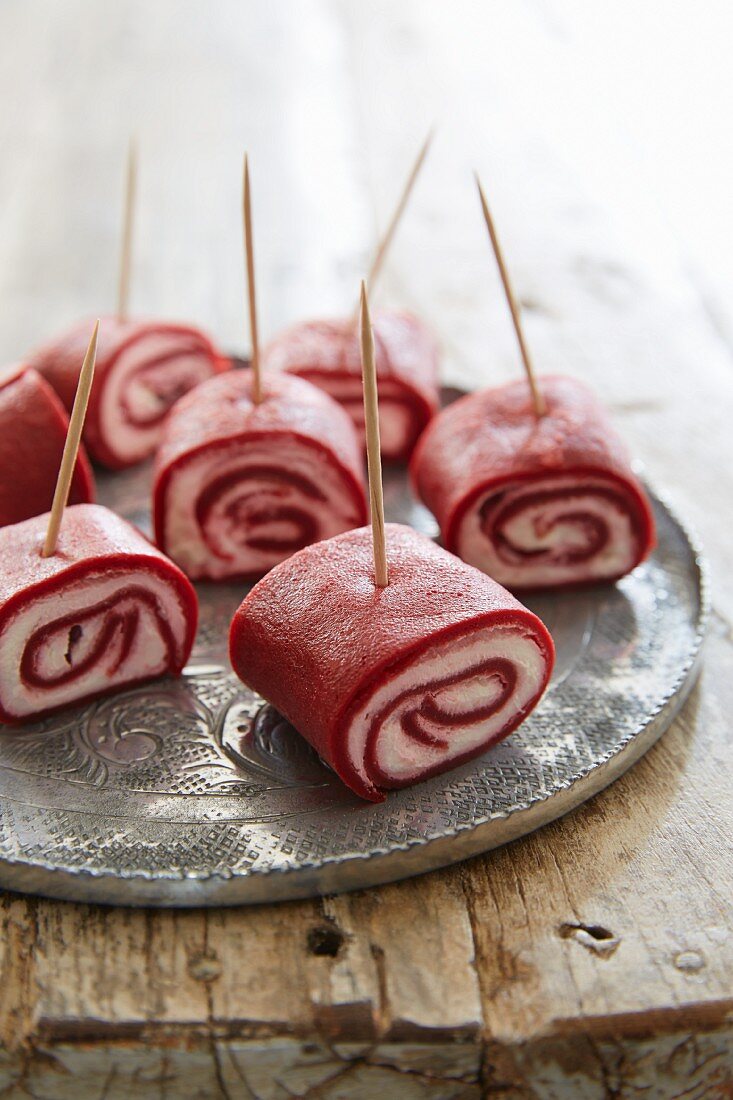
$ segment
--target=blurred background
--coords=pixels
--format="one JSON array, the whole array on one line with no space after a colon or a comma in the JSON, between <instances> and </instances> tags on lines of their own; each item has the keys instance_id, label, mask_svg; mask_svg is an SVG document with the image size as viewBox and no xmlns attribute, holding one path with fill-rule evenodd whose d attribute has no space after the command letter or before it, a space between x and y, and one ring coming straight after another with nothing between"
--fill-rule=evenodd
<instances>
[{"instance_id":1,"label":"blurred background","mask_svg":"<svg viewBox=\"0 0 733 1100\"><path fill-rule=\"evenodd\" d=\"M247 347L240 217L241 158L246 147L251 159L261 326L265 337L298 316L349 311L377 236L428 128L437 125L435 142L376 293L377 300L411 306L431 320L444 341L446 380L471 387L500 380L519 370L512 336L470 174L479 169L495 213L539 368L571 370L587 377L628 421L628 432L639 439L654 431L653 408L665 389L697 394L696 364L705 359L709 388L730 375L733 157L732 94L733 6L723 0L617 0L590 4L574 0L297 0L147 0L4 0L0 6L1 356L8 362L74 319L114 308L125 157L130 135L138 138L140 161L132 294L133 312L196 321L233 351ZM671 443L646 458L653 463L675 458Z\"/></svg>"}]
</instances>

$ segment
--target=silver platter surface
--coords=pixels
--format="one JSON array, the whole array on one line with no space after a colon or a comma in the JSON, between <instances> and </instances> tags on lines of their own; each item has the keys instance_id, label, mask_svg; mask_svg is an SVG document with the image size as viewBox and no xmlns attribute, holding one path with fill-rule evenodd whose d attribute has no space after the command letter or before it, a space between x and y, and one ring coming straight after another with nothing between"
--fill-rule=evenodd
<instances>
[{"instance_id":1,"label":"silver platter surface","mask_svg":"<svg viewBox=\"0 0 733 1100\"><path fill-rule=\"evenodd\" d=\"M200 585L201 623L191 663L180 680L162 680L19 729L0 726L0 887L69 900L125 905L188 906L258 903L361 888L421 873L490 849L542 827L590 798L633 765L670 725L694 683L707 613L703 563L692 538L666 505L654 497L659 543L650 560L618 584L527 600L552 631L558 652L552 684L539 707L513 736L469 764L371 805L354 797L289 725L233 676L226 655L228 624L246 589L241 586ZM148 530L150 470L145 466L127 474L100 477L100 500ZM410 498L404 473L388 470L385 491L388 517L435 535L433 518Z\"/></svg>"}]
</instances>

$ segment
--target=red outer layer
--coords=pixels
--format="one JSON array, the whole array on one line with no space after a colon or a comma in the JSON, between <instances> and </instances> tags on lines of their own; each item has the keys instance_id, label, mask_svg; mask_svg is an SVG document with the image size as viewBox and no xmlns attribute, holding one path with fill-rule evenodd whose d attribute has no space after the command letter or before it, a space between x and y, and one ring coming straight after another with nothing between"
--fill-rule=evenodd
<instances>
[{"instance_id":1,"label":"red outer layer","mask_svg":"<svg viewBox=\"0 0 733 1100\"><path fill-rule=\"evenodd\" d=\"M230 656L235 673L276 707L359 796L376 802L384 797L382 790L365 784L348 762L344 737L349 717L378 682L394 676L404 664L437 640L465 634L487 624L507 623L530 629L544 653L547 668L543 691L555 662L553 640L540 620L493 580L454 557L411 528L388 523L386 540L391 583L383 590L374 586L371 528L360 528L308 547L274 568L247 596L233 618L230 634ZM486 750L485 744L448 764L451 769ZM495 740L511 732L534 704L535 700Z\"/></svg>"},{"instance_id":2,"label":"red outer layer","mask_svg":"<svg viewBox=\"0 0 733 1100\"><path fill-rule=\"evenodd\" d=\"M197 386L178 402L169 417L156 460L153 496L154 525L156 542L165 551L165 517L168 505L167 499L172 473L194 456L210 448L225 447L236 441L244 447L250 442L288 437L295 438L326 455L342 475L345 487L351 494L364 523L367 514L362 458L350 418L340 406L323 392L303 380L285 375L265 375L263 382L263 401L255 406L251 399L251 370L246 368L227 373Z\"/></svg>"},{"instance_id":3,"label":"red outer layer","mask_svg":"<svg viewBox=\"0 0 733 1100\"><path fill-rule=\"evenodd\" d=\"M47 559L40 556L49 515L43 515L0 529L0 632L14 614L40 597L98 573L142 571L159 575L178 593L187 623L187 635L180 653L173 656L167 672L178 675L188 659L194 642L198 615L198 603L195 590L181 570L158 550L132 525L106 508L91 503L67 507L63 518L56 553ZM20 719L6 712L0 698L0 721L13 723ZM79 703L96 696L96 693L74 701ZM32 718L51 712L40 709Z\"/></svg>"},{"instance_id":4,"label":"red outer layer","mask_svg":"<svg viewBox=\"0 0 733 1100\"><path fill-rule=\"evenodd\" d=\"M51 506L68 427L68 417L61 402L53 390L35 370L19 366L6 371L0 379L0 526L16 523L49 510ZM93 502L95 494L94 478L85 450L80 448L71 486L70 503Z\"/></svg>"},{"instance_id":5,"label":"red outer layer","mask_svg":"<svg viewBox=\"0 0 733 1100\"><path fill-rule=\"evenodd\" d=\"M436 342L427 327L417 318L407 312L385 311L376 313L373 320L376 366L378 379L390 378L399 383L413 408L417 425L415 437L402 454L382 456L392 461L406 461L419 435L439 408L438 353ZM318 376L349 375L360 381L362 373L357 323L350 319L345 321L317 320L302 322L289 328L275 338L264 351L264 361L269 368L305 376L318 385Z\"/></svg>"},{"instance_id":6,"label":"red outer layer","mask_svg":"<svg viewBox=\"0 0 733 1100\"><path fill-rule=\"evenodd\" d=\"M488 490L503 483L555 475L602 476L617 480L621 492L635 502L639 553L635 565L646 558L655 545L655 531L652 509L642 486L632 471L626 449L605 410L589 388L573 378L561 376L540 377L540 385L548 410L540 420L534 414L527 382L523 380L471 394L455 402L436 416L419 441L409 469L416 493L437 518L445 547L455 553L459 526L466 513Z\"/></svg>"},{"instance_id":7,"label":"red outer layer","mask_svg":"<svg viewBox=\"0 0 733 1100\"><path fill-rule=\"evenodd\" d=\"M101 320L94 381L85 421L84 438L92 458L110 469L121 469L130 464L121 460L105 437L100 422L101 395L111 370L119 356L127 347L150 334L156 335L177 334L190 337L191 350L200 350L210 357L212 375L231 368L230 360L222 356L203 332L189 325L148 320L122 321L111 315ZM68 410L72 408L80 371L92 328L92 321L84 321L36 351L29 359L29 363L44 376L57 393Z\"/></svg>"}]
</instances>

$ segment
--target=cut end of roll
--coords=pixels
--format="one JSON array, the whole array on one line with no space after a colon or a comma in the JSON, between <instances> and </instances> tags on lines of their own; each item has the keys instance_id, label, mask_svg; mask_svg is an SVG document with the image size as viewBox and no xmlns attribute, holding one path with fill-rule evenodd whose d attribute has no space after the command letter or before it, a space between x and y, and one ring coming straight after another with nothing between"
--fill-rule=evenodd
<instances>
[{"instance_id":1,"label":"cut end of roll","mask_svg":"<svg viewBox=\"0 0 733 1100\"><path fill-rule=\"evenodd\" d=\"M437 416L423 436L413 459L410 473L418 495L437 518L446 547L514 591L558 588L614 581L627 574L648 556L655 542L653 513L646 494L631 468L627 451L600 403L588 388L572 378L554 376L541 379L547 413L538 421L524 383L516 382L466 396Z\"/></svg>"},{"instance_id":2,"label":"cut end of roll","mask_svg":"<svg viewBox=\"0 0 733 1100\"><path fill-rule=\"evenodd\" d=\"M419 319L407 313L391 311L375 311L373 318L376 366L379 384L379 420L382 457L385 462L400 463L407 461L421 433L439 408L438 349L432 333ZM345 321L317 320L300 323L281 333L263 351L263 361L268 373L283 371L298 375L322 389L345 408L352 420L362 443L365 448L365 433L358 324L351 318Z\"/></svg>"},{"instance_id":3,"label":"cut end of roll","mask_svg":"<svg viewBox=\"0 0 733 1100\"><path fill-rule=\"evenodd\" d=\"M30 720L166 674L179 674L190 654L196 629L197 603L193 588L180 570L155 549L141 533L107 509L96 505L78 505L67 508L56 555L43 559L38 553L48 516L44 515L0 530L3 598L0 602L0 720L13 723Z\"/></svg>"},{"instance_id":4,"label":"cut end of roll","mask_svg":"<svg viewBox=\"0 0 733 1100\"><path fill-rule=\"evenodd\" d=\"M169 420L156 465L154 504L156 542L192 579L256 579L287 557L308 545L365 522L366 507L361 460L353 427L343 410L319 390L300 379L282 375L268 380L268 400L259 406L253 403L251 372L243 370L211 380L179 403Z\"/></svg>"}]
</instances>

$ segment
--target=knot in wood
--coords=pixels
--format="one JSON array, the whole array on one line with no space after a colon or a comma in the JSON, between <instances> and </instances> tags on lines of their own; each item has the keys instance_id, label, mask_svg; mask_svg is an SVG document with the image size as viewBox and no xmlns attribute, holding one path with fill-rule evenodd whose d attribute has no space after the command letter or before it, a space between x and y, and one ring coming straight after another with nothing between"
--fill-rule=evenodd
<instances>
[{"instance_id":1,"label":"knot in wood","mask_svg":"<svg viewBox=\"0 0 733 1100\"><path fill-rule=\"evenodd\" d=\"M188 968L189 973L194 980L205 982L212 982L219 978L221 974L221 965L216 954L212 951L208 951L193 956L189 959Z\"/></svg>"}]
</instances>

